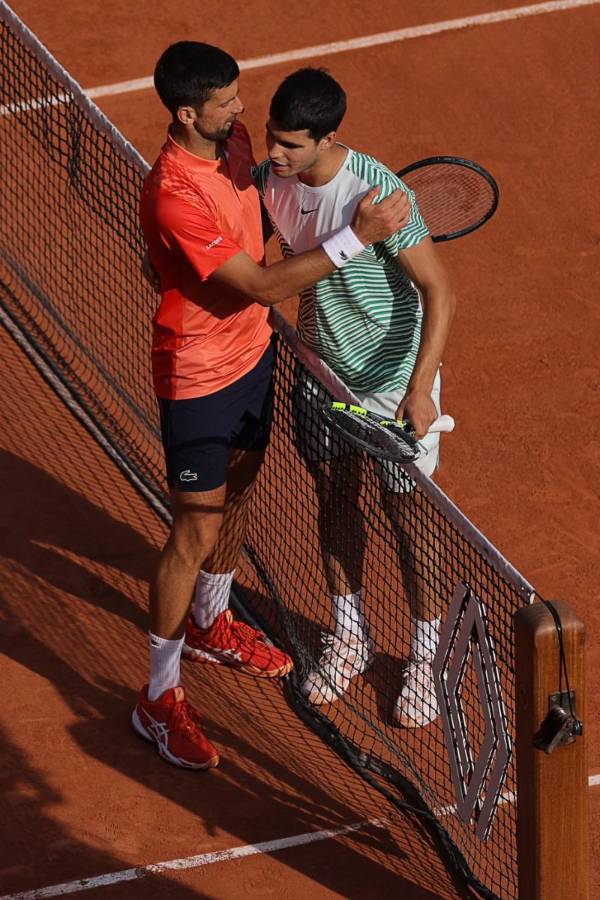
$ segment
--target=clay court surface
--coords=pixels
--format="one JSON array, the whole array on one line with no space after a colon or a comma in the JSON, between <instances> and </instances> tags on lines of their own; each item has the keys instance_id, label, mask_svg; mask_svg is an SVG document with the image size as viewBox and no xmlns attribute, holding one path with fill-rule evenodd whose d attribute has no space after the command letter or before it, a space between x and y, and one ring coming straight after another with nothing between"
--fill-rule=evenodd
<instances>
[{"instance_id":1,"label":"clay court surface","mask_svg":"<svg viewBox=\"0 0 600 900\"><path fill-rule=\"evenodd\" d=\"M431 900L464 896L418 822L391 809L295 717L279 685L184 663L184 677L191 699L204 713L206 730L222 751L222 766L206 775L171 768L131 732L129 716L147 669L145 622L147 583L166 532L148 507L0 329L0 367L4 396L0 478L3 488L0 592L2 599L2 848L0 852L0 893L5 896L173 860L187 861L189 867L109 879L79 896L110 898L374 898L393 896ZM370 152L395 169L421 157L445 153L477 159L494 174L502 189L499 211L480 232L440 248L458 290L458 312L444 362L444 407L457 421L456 433L444 439L439 484L545 598L566 600L588 626L589 776L600 772L600 630L599 595L600 401L597 193L597 45L600 5L592 4L322 55L247 68L241 74L241 93L257 159L264 155L263 131L270 96L284 76L302 64L325 65L347 90L350 108L339 138L356 149ZM387 1L339 4L307 0L299 10L264 1L218 8L183 1L173 4L14 0L13 8L85 90L147 77L164 46L178 39L208 40L246 61L321 44L515 8L508 0L425 0L417 5ZM160 150L169 118L150 88L99 95L97 104L149 162ZM592 848L600 841L600 786L590 786ZM346 828L349 832L302 844L299 836ZM600 861L592 858L592 896L600 895ZM262 845L253 856L236 855L235 848Z\"/></svg>"}]
</instances>

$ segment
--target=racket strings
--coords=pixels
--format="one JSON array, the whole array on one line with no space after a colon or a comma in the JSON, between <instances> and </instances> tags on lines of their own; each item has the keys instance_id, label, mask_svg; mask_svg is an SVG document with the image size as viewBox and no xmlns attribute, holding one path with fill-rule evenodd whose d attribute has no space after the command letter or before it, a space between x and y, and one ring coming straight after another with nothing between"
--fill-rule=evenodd
<instances>
[{"instance_id":1,"label":"racket strings","mask_svg":"<svg viewBox=\"0 0 600 900\"><path fill-rule=\"evenodd\" d=\"M327 420L350 443L364 450L371 455L404 462L414 461L419 454L419 446L417 441L399 427L391 423L384 426L368 416L359 416L347 410L328 411Z\"/></svg>"},{"instance_id":2,"label":"racket strings","mask_svg":"<svg viewBox=\"0 0 600 900\"><path fill-rule=\"evenodd\" d=\"M466 229L471 229L488 217L496 206L496 193L491 183L476 170L464 166L447 163L433 163L403 174L402 179L407 186L415 192L420 211L433 237L441 235L451 235Z\"/></svg>"}]
</instances>

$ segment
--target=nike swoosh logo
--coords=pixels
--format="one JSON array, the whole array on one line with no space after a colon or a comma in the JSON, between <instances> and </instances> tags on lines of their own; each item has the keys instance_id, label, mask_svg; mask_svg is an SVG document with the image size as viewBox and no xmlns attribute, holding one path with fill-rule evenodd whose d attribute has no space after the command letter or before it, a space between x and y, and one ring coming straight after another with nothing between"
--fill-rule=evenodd
<instances>
[{"instance_id":1,"label":"nike swoosh logo","mask_svg":"<svg viewBox=\"0 0 600 900\"><path fill-rule=\"evenodd\" d=\"M311 209L305 210L302 206L300 211L302 215L304 215L317 211L318 208Z\"/></svg>"}]
</instances>

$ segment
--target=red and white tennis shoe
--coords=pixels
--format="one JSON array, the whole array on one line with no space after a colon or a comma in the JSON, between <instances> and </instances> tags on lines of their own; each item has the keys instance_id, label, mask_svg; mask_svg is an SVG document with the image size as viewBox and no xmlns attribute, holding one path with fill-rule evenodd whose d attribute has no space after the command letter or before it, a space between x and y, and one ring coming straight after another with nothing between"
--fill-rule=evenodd
<instances>
[{"instance_id":1,"label":"red and white tennis shoe","mask_svg":"<svg viewBox=\"0 0 600 900\"><path fill-rule=\"evenodd\" d=\"M148 701L147 684L142 691L132 715L132 723L135 730L143 737L156 744L160 755L172 764L189 769L207 769L217 766L219 762L218 752L201 731L199 714L185 699L184 687L179 686L166 691L156 701Z\"/></svg>"},{"instance_id":2,"label":"red and white tennis shoe","mask_svg":"<svg viewBox=\"0 0 600 900\"><path fill-rule=\"evenodd\" d=\"M289 673L293 667L292 659L281 650L268 643L264 634L244 623L233 619L231 610L225 610L216 619L212 626L206 630L198 628L191 616L188 620L182 653L185 658L192 661L225 665L256 677L280 677Z\"/></svg>"}]
</instances>

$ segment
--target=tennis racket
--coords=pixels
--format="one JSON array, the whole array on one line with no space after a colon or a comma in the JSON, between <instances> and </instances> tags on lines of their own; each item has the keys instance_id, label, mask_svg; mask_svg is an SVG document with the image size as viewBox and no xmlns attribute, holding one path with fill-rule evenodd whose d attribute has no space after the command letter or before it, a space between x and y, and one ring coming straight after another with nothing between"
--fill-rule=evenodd
<instances>
[{"instance_id":1,"label":"tennis racket","mask_svg":"<svg viewBox=\"0 0 600 900\"><path fill-rule=\"evenodd\" d=\"M473 232L490 219L498 206L499 188L493 176L477 163L463 158L447 156L438 156L421 160L406 167L397 173L407 186L415 192L418 206L434 242L449 241Z\"/></svg>"},{"instance_id":2,"label":"tennis racket","mask_svg":"<svg viewBox=\"0 0 600 900\"><path fill-rule=\"evenodd\" d=\"M334 402L322 408L322 414L327 423L334 429L343 435L348 442L374 457L402 463L411 462L417 459L422 452L413 428L408 421L399 422L373 413L359 406L338 402ZM442 415L432 423L428 432L451 432L455 424L452 416Z\"/></svg>"}]
</instances>

